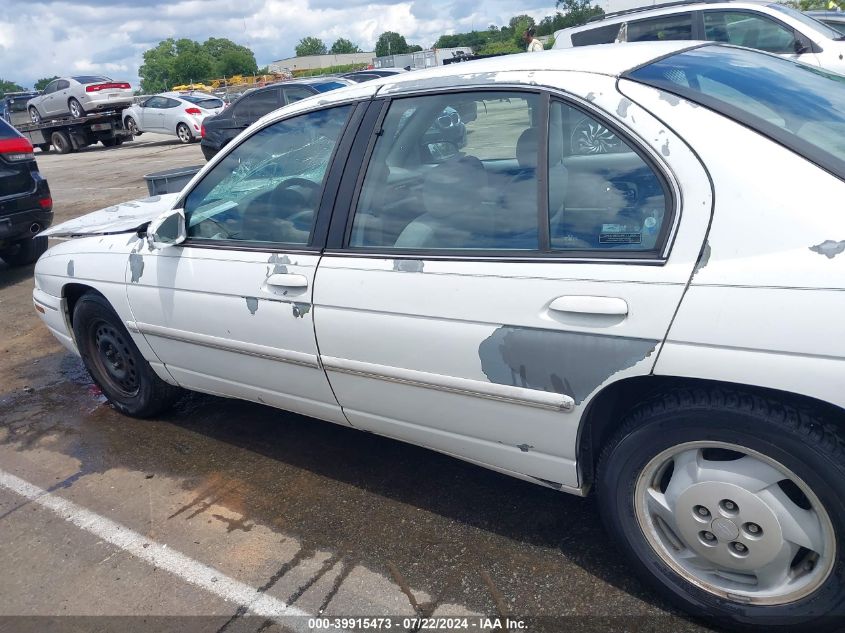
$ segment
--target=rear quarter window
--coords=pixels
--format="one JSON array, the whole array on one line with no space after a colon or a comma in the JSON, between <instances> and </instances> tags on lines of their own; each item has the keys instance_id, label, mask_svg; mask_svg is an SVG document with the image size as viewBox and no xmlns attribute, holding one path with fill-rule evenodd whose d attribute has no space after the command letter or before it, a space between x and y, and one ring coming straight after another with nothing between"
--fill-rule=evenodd
<instances>
[{"instance_id":1,"label":"rear quarter window","mask_svg":"<svg viewBox=\"0 0 845 633\"><path fill-rule=\"evenodd\" d=\"M571 34L572 46L581 46L598 44L613 43L616 39L619 32L620 24L617 23L578 32Z\"/></svg>"}]
</instances>

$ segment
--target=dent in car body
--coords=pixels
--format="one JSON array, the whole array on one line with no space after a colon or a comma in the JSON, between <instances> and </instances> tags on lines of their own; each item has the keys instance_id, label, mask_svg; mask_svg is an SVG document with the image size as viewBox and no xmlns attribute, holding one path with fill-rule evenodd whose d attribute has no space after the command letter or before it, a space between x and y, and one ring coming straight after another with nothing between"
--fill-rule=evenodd
<instances>
[{"instance_id":1,"label":"dent in car body","mask_svg":"<svg viewBox=\"0 0 845 633\"><path fill-rule=\"evenodd\" d=\"M479 349L482 370L490 382L569 395L579 404L616 372L629 368L651 355L658 344L657 340L511 326L502 326L480 344Z\"/></svg>"}]
</instances>

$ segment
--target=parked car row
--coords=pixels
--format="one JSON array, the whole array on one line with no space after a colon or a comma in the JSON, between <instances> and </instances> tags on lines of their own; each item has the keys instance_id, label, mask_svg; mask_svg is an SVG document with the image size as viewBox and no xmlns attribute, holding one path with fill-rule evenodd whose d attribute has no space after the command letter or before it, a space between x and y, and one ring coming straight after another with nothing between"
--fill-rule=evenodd
<instances>
[{"instance_id":1,"label":"parked car row","mask_svg":"<svg viewBox=\"0 0 845 633\"><path fill-rule=\"evenodd\" d=\"M47 234L79 237L50 248L36 264L33 300L40 318L61 343L79 355L109 401L123 413L144 418L165 410L187 389L250 400L425 446L553 489L583 495L595 489L605 525L636 571L669 600L694 614L745 629L822 632L845 618L845 345L845 220L839 202L845 194L845 86L840 77L762 52L727 45L663 41L509 56L399 75L297 102L284 93L289 83L253 93L221 114L243 122L251 108L286 105L240 134L180 192L120 205L52 227ZM468 131L464 147L429 136L438 119L455 112Z\"/></svg>"}]
</instances>

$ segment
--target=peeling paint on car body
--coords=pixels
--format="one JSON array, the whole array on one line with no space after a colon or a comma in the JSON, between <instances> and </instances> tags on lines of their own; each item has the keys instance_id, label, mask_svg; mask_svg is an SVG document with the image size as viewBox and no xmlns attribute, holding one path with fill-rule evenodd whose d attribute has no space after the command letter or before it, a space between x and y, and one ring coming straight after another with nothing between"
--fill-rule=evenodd
<instances>
[{"instance_id":1,"label":"peeling paint on car body","mask_svg":"<svg viewBox=\"0 0 845 633\"><path fill-rule=\"evenodd\" d=\"M304 316L310 312L311 308L311 304L296 302L292 302L292 313L295 318L304 318Z\"/></svg>"},{"instance_id":2,"label":"peeling paint on car body","mask_svg":"<svg viewBox=\"0 0 845 633\"><path fill-rule=\"evenodd\" d=\"M845 251L845 240L838 241L830 240L826 240L819 244L809 247L811 251L823 255L829 259L832 259Z\"/></svg>"},{"instance_id":3,"label":"peeling paint on car body","mask_svg":"<svg viewBox=\"0 0 845 633\"><path fill-rule=\"evenodd\" d=\"M616 372L632 367L652 354L660 341L656 340L511 326L502 326L480 344L478 352L483 372L491 382L570 395L578 405Z\"/></svg>"},{"instance_id":4,"label":"peeling paint on car body","mask_svg":"<svg viewBox=\"0 0 845 633\"><path fill-rule=\"evenodd\" d=\"M421 260L408 260L398 259L393 261L393 270L399 272L422 273L424 270L424 262Z\"/></svg>"},{"instance_id":5,"label":"peeling paint on car body","mask_svg":"<svg viewBox=\"0 0 845 633\"><path fill-rule=\"evenodd\" d=\"M246 304L247 308L251 315L255 315L258 309L259 302L257 297L244 297Z\"/></svg>"},{"instance_id":6,"label":"peeling paint on car body","mask_svg":"<svg viewBox=\"0 0 845 633\"><path fill-rule=\"evenodd\" d=\"M67 264L66 270L68 278L69 277L74 277L74 260L70 259Z\"/></svg>"},{"instance_id":7,"label":"peeling paint on car body","mask_svg":"<svg viewBox=\"0 0 845 633\"><path fill-rule=\"evenodd\" d=\"M622 98L619 102L617 107L616 112L619 116L623 118L627 116L628 109L632 105L632 101L626 98Z\"/></svg>"},{"instance_id":8,"label":"peeling paint on car body","mask_svg":"<svg viewBox=\"0 0 845 633\"><path fill-rule=\"evenodd\" d=\"M130 283L137 283L143 274L145 265L143 256L134 252L129 255L129 264L131 275Z\"/></svg>"}]
</instances>

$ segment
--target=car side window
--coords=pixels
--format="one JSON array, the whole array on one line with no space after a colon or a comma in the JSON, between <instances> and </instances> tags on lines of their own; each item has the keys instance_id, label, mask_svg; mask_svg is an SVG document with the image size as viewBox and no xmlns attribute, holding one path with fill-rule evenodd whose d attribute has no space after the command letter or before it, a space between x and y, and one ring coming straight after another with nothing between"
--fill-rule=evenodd
<instances>
[{"instance_id":1,"label":"car side window","mask_svg":"<svg viewBox=\"0 0 845 633\"><path fill-rule=\"evenodd\" d=\"M548 177L549 195L549 229L550 243L553 250L603 250L652 251L660 246L669 222L671 198L664 182L652 166L623 139L596 118L571 105L554 100L550 107Z\"/></svg>"},{"instance_id":2,"label":"car side window","mask_svg":"<svg viewBox=\"0 0 845 633\"><path fill-rule=\"evenodd\" d=\"M620 30L620 24L617 23L586 30L571 34L572 46L583 46L587 45L611 43L615 42Z\"/></svg>"},{"instance_id":3,"label":"car side window","mask_svg":"<svg viewBox=\"0 0 845 633\"><path fill-rule=\"evenodd\" d=\"M794 31L767 17L746 12L738 11L704 11L704 19L705 39L712 41L723 42L774 53L796 53Z\"/></svg>"},{"instance_id":4,"label":"car side window","mask_svg":"<svg viewBox=\"0 0 845 633\"><path fill-rule=\"evenodd\" d=\"M355 212L348 242L351 247L368 247L415 250L535 250L539 248L537 179L539 95L530 93L497 91L442 94L395 99L390 104L370 158Z\"/></svg>"},{"instance_id":5,"label":"car side window","mask_svg":"<svg viewBox=\"0 0 845 633\"><path fill-rule=\"evenodd\" d=\"M70 84L67 80L58 80L56 90L63 90L69 88Z\"/></svg>"},{"instance_id":6,"label":"car side window","mask_svg":"<svg viewBox=\"0 0 845 633\"><path fill-rule=\"evenodd\" d=\"M55 92L57 88L58 83L59 82L55 81L50 83L46 86L44 90L44 94L49 94Z\"/></svg>"},{"instance_id":7,"label":"car side window","mask_svg":"<svg viewBox=\"0 0 845 633\"><path fill-rule=\"evenodd\" d=\"M149 99L145 102L144 107L149 108L159 109L164 107L165 99L161 97L156 96Z\"/></svg>"},{"instance_id":8,"label":"car side window","mask_svg":"<svg viewBox=\"0 0 845 633\"><path fill-rule=\"evenodd\" d=\"M275 90L264 90L245 96L236 106L233 114L235 118L251 122L280 107L281 107L279 91Z\"/></svg>"},{"instance_id":9,"label":"car side window","mask_svg":"<svg viewBox=\"0 0 845 633\"><path fill-rule=\"evenodd\" d=\"M177 100L169 98L166 98L164 103L162 107L168 109L178 107L181 103Z\"/></svg>"},{"instance_id":10,"label":"car side window","mask_svg":"<svg viewBox=\"0 0 845 633\"><path fill-rule=\"evenodd\" d=\"M308 89L301 86L284 87L284 92L287 104L293 103L295 102L311 96L316 93Z\"/></svg>"},{"instance_id":11,"label":"car side window","mask_svg":"<svg viewBox=\"0 0 845 633\"><path fill-rule=\"evenodd\" d=\"M184 203L189 239L198 241L231 241L247 243L280 243L300 245L308 245L321 194L323 181L332 155L352 108L347 105L304 114L269 125L243 141L222 159L188 195Z\"/></svg>"},{"instance_id":12,"label":"car side window","mask_svg":"<svg viewBox=\"0 0 845 633\"><path fill-rule=\"evenodd\" d=\"M655 18L628 22L625 28L626 32L624 42L650 41L687 40L692 39L692 13L681 13L668 15Z\"/></svg>"}]
</instances>

